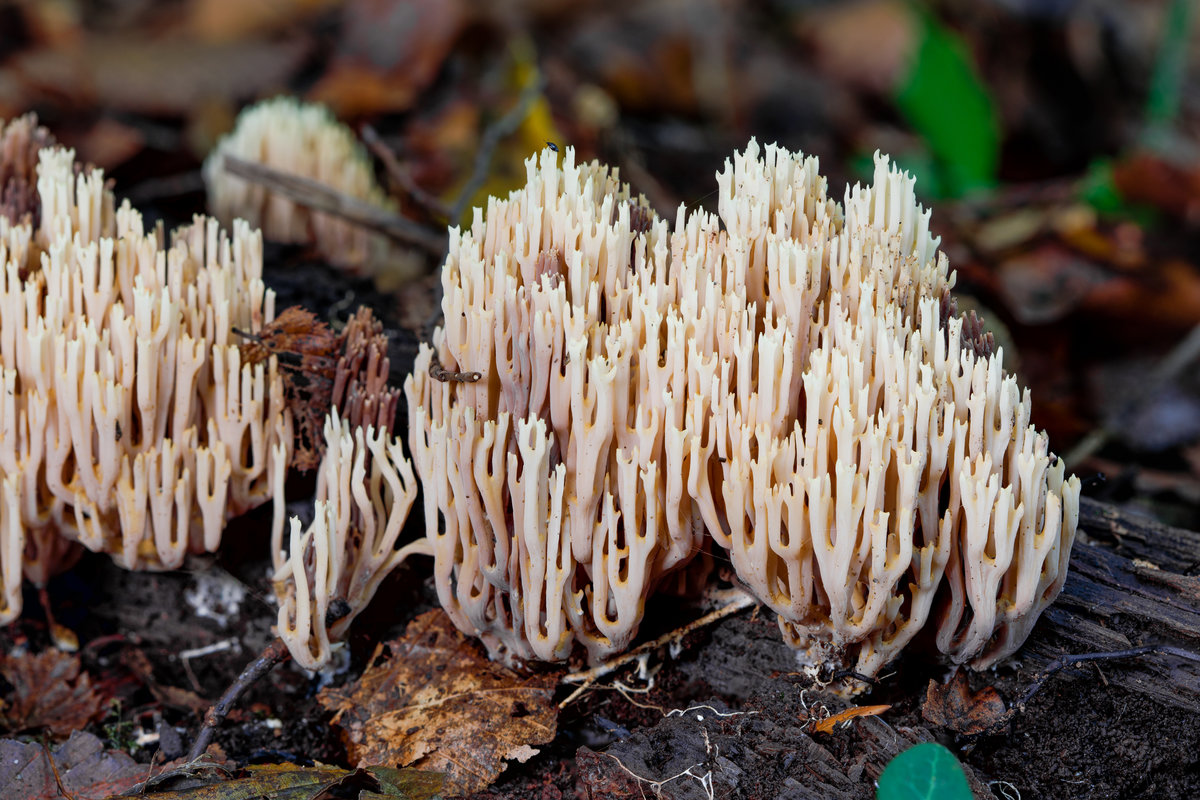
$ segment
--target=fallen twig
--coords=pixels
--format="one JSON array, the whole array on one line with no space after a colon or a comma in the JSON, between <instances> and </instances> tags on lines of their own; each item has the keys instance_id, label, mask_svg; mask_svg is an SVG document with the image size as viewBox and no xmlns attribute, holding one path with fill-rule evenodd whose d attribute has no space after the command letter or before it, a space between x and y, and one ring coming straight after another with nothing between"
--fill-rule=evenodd
<instances>
[{"instance_id":1,"label":"fallen twig","mask_svg":"<svg viewBox=\"0 0 1200 800\"><path fill-rule=\"evenodd\" d=\"M61 796L67 800L76 800L76 796L68 792L64 785L52 752L49 747L43 739L40 743L54 777L57 788Z\"/></svg>"},{"instance_id":2,"label":"fallen twig","mask_svg":"<svg viewBox=\"0 0 1200 800\"><path fill-rule=\"evenodd\" d=\"M276 637L243 671L213 706L207 711L201 728L188 755L188 761L195 761L203 755L211 742L217 728L226 717L241 695L260 678L269 672L278 664L286 660L290 655L282 639Z\"/></svg>"},{"instance_id":3,"label":"fallen twig","mask_svg":"<svg viewBox=\"0 0 1200 800\"><path fill-rule=\"evenodd\" d=\"M454 371L446 370L435 357L430 363L428 371L430 376L435 380L442 382L449 382L472 383L479 381L482 377L482 373L475 371Z\"/></svg>"},{"instance_id":4,"label":"fallen twig","mask_svg":"<svg viewBox=\"0 0 1200 800\"><path fill-rule=\"evenodd\" d=\"M223 155L222 160L224 169L233 175L264 187L311 209L337 216L351 223L380 233L398 241L417 246L438 257L445 252L445 236L399 215L345 194L312 179L295 175L230 155Z\"/></svg>"},{"instance_id":5,"label":"fallen twig","mask_svg":"<svg viewBox=\"0 0 1200 800\"><path fill-rule=\"evenodd\" d=\"M690 633L756 604L758 600L747 594L743 594L728 604L650 642L645 643L622 655L590 669L564 676L561 682L580 685L565 699L558 704L560 709L571 703L591 687L596 681L658 649L677 640Z\"/></svg>"},{"instance_id":6,"label":"fallen twig","mask_svg":"<svg viewBox=\"0 0 1200 800\"><path fill-rule=\"evenodd\" d=\"M427 192L414 181L409 171L402 166L393 151L370 125L364 125L361 131L362 140L373 155L380 160L394 184L415 202L429 213L443 221L451 221L451 209L438 198Z\"/></svg>"},{"instance_id":7,"label":"fallen twig","mask_svg":"<svg viewBox=\"0 0 1200 800\"><path fill-rule=\"evenodd\" d=\"M1116 651L1076 654L1065 654L1053 660L1034 681L1021 699L1013 705L1013 709L1024 710L1025 706L1049 678L1066 667L1086 662L1136 657L1157 653L1167 654L1193 661L1200 661L1200 655L1177 647L1165 645L1148 645Z\"/></svg>"},{"instance_id":8,"label":"fallen twig","mask_svg":"<svg viewBox=\"0 0 1200 800\"><path fill-rule=\"evenodd\" d=\"M1133 393L1114 416L1081 439L1063 458L1068 468L1073 468L1085 459L1099 451L1120 429L1141 406L1158 395L1165 386L1179 377L1200 357L1200 325L1197 325L1162 359L1137 391Z\"/></svg>"},{"instance_id":9,"label":"fallen twig","mask_svg":"<svg viewBox=\"0 0 1200 800\"><path fill-rule=\"evenodd\" d=\"M533 104L541 94L544 82L540 74L523 89L517 102L508 112L488 126L481 137L477 150L472 173L464 185L460 195L450 210L449 220L453 225L458 223L472 198L483 184L488 172L494 152L501 139L515 132L528 115Z\"/></svg>"}]
</instances>

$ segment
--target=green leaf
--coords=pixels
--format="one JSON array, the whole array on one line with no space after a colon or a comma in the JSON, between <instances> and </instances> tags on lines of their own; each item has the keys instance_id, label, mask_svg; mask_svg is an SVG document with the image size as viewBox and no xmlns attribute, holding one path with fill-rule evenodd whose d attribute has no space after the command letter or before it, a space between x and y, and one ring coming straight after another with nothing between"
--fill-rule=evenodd
<instances>
[{"instance_id":1,"label":"green leaf","mask_svg":"<svg viewBox=\"0 0 1200 800\"><path fill-rule=\"evenodd\" d=\"M896 756L888 765L879 778L876 796L877 800L972 800L973 796L963 771L953 754L941 744L926 742L908 749Z\"/></svg>"},{"instance_id":2,"label":"green leaf","mask_svg":"<svg viewBox=\"0 0 1200 800\"><path fill-rule=\"evenodd\" d=\"M1175 120L1178 114L1186 68L1188 39L1194 0L1173 0L1168 8L1164 22L1162 39L1151 79L1146 108L1147 121L1151 127L1164 126Z\"/></svg>"},{"instance_id":3,"label":"green leaf","mask_svg":"<svg viewBox=\"0 0 1200 800\"><path fill-rule=\"evenodd\" d=\"M392 798L401 798L405 800L437 800L445 782L445 774L409 768L394 768L377 766L366 768L381 784L379 795Z\"/></svg>"},{"instance_id":4,"label":"green leaf","mask_svg":"<svg viewBox=\"0 0 1200 800\"><path fill-rule=\"evenodd\" d=\"M936 160L941 180L939 184L945 194L952 196L994 185L999 157L1000 131L992 98L977 74L962 41L924 9L913 8L920 22L920 42L914 63L906 79L901 81L894 95L895 102L912 127L923 139Z\"/></svg>"}]
</instances>

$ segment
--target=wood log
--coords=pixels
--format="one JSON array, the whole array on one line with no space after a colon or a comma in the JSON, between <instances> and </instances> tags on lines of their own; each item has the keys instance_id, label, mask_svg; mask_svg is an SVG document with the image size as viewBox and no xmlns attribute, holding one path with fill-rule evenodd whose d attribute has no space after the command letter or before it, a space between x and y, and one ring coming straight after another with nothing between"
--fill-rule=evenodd
<instances>
[{"instance_id":1,"label":"wood log","mask_svg":"<svg viewBox=\"0 0 1200 800\"><path fill-rule=\"evenodd\" d=\"M1063 654L1113 651L1146 645L1167 645L1197 654L1196 660L1163 653L1102 663L1103 674L1113 683L1146 695L1167 706L1200 712L1200 578L1193 574L1200 562L1200 533L1174 528L1112 506L1085 499L1081 507L1081 538L1073 549L1069 576L1061 596L1045 613L1016 658L1036 671ZM1095 679L1095 668L1083 667L1063 674Z\"/></svg>"},{"instance_id":2,"label":"wood log","mask_svg":"<svg viewBox=\"0 0 1200 800\"><path fill-rule=\"evenodd\" d=\"M576 760L580 786L590 797L641 796L687 800L725 796L853 799L874 797L874 780L894 755L913 744L935 738L930 727L890 725L885 718L867 717L834 734L810 734L802 722L812 709L813 694L806 700L781 675L795 669L794 655L778 639L766 614L726 619L714 626L709 644L678 668L692 680L702 680L726 697L746 702L734 713L715 699L709 707L675 711L653 726L632 732L600 752L581 747ZM1116 507L1083 500L1080 535L1072 553L1071 571L1061 596L1041 618L1028 642L1003 669L1010 701L1038 680L1051 662L1063 655L1116 651L1144 645L1163 645L1200 654L1200 579L1194 574L1200 561L1200 533L1173 528ZM1081 699L1097 689L1099 663L1105 680L1143 695L1169 708L1200 713L1200 661L1162 652L1067 668L1047 679L1051 682L1090 682L1075 689ZM995 796L970 765L964 765L975 797ZM904 691L885 682L873 697L873 703L896 700L878 697ZM846 703L829 701L832 710Z\"/></svg>"}]
</instances>

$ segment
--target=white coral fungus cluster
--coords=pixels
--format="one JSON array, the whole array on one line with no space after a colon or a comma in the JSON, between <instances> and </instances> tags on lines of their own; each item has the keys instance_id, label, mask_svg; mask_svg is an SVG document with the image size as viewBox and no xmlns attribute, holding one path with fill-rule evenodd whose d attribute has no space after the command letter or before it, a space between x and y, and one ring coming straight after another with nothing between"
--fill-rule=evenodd
<instances>
[{"instance_id":1,"label":"white coral fungus cluster","mask_svg":"<svg viewBox=\"0 0 1200 800\"><path fill-rule=\"evenodd\" d=\"M292 517L286 543L282 518L277 516L273 534L274 586L280 605L277 630L298 664L312 671L328 663L333 649L359 612L367 606L385 577L410 555L430 552L425 539L397 548L398 538L416 497L417 485L410 462L404 457L401 441L387 431L370 425L351 427L334 412L324 420L326 447L318 472L314 520L306 530L298 518ZM275 472L276 496L282 497L286 467L281 465Z\"/></svg>"},{"instance_id":2,"label":"white coral fungus cluster","mask_svg":"<svg viewBox=\"0 0 1200 800\"><path fill-rule=\"evenodd\" d=\"M261 237L244 223L235 224L231 238L202 216L172 235L169 245L161 230L146 232L141 216L126 203L117 209L100 170L76 174L73 151L50 148L41 151L36 183L41 202L40 225L0 223L0 536L0 624L20 613L20 574L41 584L68 559L73 543L111 554L123 567L156 569L178 567L186 553L215 550L227 519L270 499L272 462L287 464L292 444L291 418L284 405L283 387L275 360L243 367L232 328L256 331L273 317L274 295L263 287Z\"/></svg>"},{"instance_id":3,"label":"white coral fungus cluster","mask_svg":"<svg viewBox=\"0 0 1200 800\"><path fill-rule=\"evenodd\" d=\"M222 158L229 155L309 179L378 208L390 208L394 205L376 181L371 160L353 132L337 120L327 107L280 96L246 108L238 117L234 130L222 138L202 168L211 212L226 224L238 217L261 229L268 239L288 243L314 243L321 254L340 267L363 270L385 257L388 244L382 237L336 216L310 210L286 197L226 172Z\"/></svg>"},{"instance_id":4,"label":"white coral fungus cluster","mask_svg":"<svg viewBox=\"0 0 1200 800\"><path fill-rule=\"evenodd\" d=\"M960 319L943 320L942 299L954 282L908 177L877 156L874 185L849 189L841 205L829 199L815 159L753 143L718 175L719 215L679 210L674 226L656 218L605 168L546 150L527 162L528 185L505 200L492 199L467 231L453 231L443 278L443 322L407 384L412 451L421 483L440 599L458 626L509 655L559 661L580 642L594 661L623 648L636 631L649 593L700 551L708 535L726 551L744 585L779 614L782 628L799 645L825 645L860 672L873 675L927 624L936 628L936 645L954 661L984 665L1013 651L1062 585L1078 516L1078 487L1029 423L1030 399L1002 368L1002 356L964 336Z\"/></svg>"}]
</instances>

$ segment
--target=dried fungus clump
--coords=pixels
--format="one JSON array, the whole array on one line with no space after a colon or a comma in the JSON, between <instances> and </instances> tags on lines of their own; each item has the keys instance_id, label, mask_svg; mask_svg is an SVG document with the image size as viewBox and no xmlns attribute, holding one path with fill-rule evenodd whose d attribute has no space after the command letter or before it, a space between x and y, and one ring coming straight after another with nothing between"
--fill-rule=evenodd
<instances>
[{"instance_id":1,"label":"dried fungus clump","mask_svg":"<svg viewBox=\"0 0 1200 800\"><path fill-rule=\"evenodd\" d=\"M368 605L384 578L410 555L429 552L429 543L423 539L401 547L396 544L416 496L417 486L411 465L404 455L400 440L384 428L352 426L334 411L324 425L325 446L318 473L315 515L312 524L304 530L300 519L292 517L286 542L282 518L277 517L273 534L274 586L280 604L277 631L300 666L313 670L324 666L355 617ZM274 474L277 496L282 496L285 469L279 467Z\"/></svg>"},{"instance_id":2,"label":"dried fungus clump","mask_svg":"<svg viewBox=\"0 0 1200 800\"><path fill-rule=\"evenodd\" d=\"M219 544L226 520L271 499L271 465L289 459L292 433L277 362L243 365L232 328L257 331L273 317L274 296L262 284L262 237L240 221L229 236L202 216L173 234L168 245L161 230L146 232L141 215L126 203L117 209L98 169L77 174L72 150L42 149L37 170L41 220L5 227L0 249L0 479L6 498L0 529L4 606L0 608L0 622L10 621L20 611L15 553L27 578L42 584L71 557L73 542L110 555L125 568L167 569L179 566L187 552L213 551Z\"/></svg>"},{"instance_id":3,"label":"dried fungus clump","mask_svg":"<svg viewBox=\"0 0 1200 800\"><path fill-rule=\"evenodd\" d=\"M1030 398L1003 369L1003 356L976 322L963 323L944 302L954 281L908 177L878 155L873 186L848 189L842 205L830 199L815 159L753 143L718 175L719 214L679 211L674 227L630 209L628 191L599 165L577 166L569 148L560 169L551 150L528 162L527 187L478 211L470 231L454 233L443 274L444 318L407 384L413 457L423 486L440 600L460 629L480 635L493 651L557 661L581 642L594 660L623 648L637 628L648 593L701 549L706 534L727 551L742 582L778 613L786 635L822 660L836 660L873 675L927 624L935 628L937 646L953 660L983 666L1013 651L1062 586L1078 516L1078 487L1029 423Z\"/></svg>"},{"instance_id":4,"label":"dried fungus clump","mask_svg":"<svg viewBox=\"0 0 1200 800\"><path fill-rule=\"evenodd\" d=\"M380 236L328 213L312 211L277 193L233 175L224 169L223 156L233 156L315 181L352 198L384 209L395 206L378 184L367 152L350 129L338 121L324 105L303 103L288 97L276 97L247 108L239 115L233 132L222 138L205 163L203 171L211 212L225 223L239 217L260 228L268 239L288 243L313 243L323 256L338 266L356 271L371 270L387 257L388 242Z\"/></svg>"},{"instance_id":5,"label":"dried fungus clump","mask_svg":"<svg viewBox=\"0 0 1200 800\"><path fill-rule=\"evenodd\" d=\"M399 388L388 386L391 364L388 354L388 339L380 322L366 306L361 308L348 320L339 337L341 354L337 363L331 401L352 428L371 426L381 430L393 430L401 393Z\"/></svg>"},{"instance_id":6,"label":"dried fungus clump","mask_svg":"<svg viewBox=\"0 0 1200 800\"><path fill-rule=\"evenodd\" d=\"M295 306L287 309L255 335L244 334L242 349L244 363L258 364L273 356L278 360L284 379L286 401L294 420L295 439L292 466L306 472L317 467L324 453L326 416L335 408L352 428L369 425L381 429L393 427L401 390L388 386L390 360L387 355L388 341L381 324L367 307L360 307L338 334L308 310Z\"/></svg>"},{"instance_id":7,"label":"dried fungus clump","mask_svg":"<svg viewBox=\"0 0 1200 800\"><path fill-rule=\"evenodd\" d=\"M427 534L434 550L436 583L442 605L461 630L481 636L494 654L554 661L565 659L578 642L594 661L625 648L637 631L647 597L663 579L685 567L702 548L703 528L682 480L698 452L691 431L707 410L692 399L707 369L679 307L704 280L699 259L682 260L665 222L654 220L643 198L633 199L614 173L598 164L577 165L569 147L562 167L550 148L527 162L528 184L505 200L491 198L467 231L453 231L443 275L443 325L420 353L405 388L410 412L410 446L424 493Z\"/></svg>"}]
</instances>

